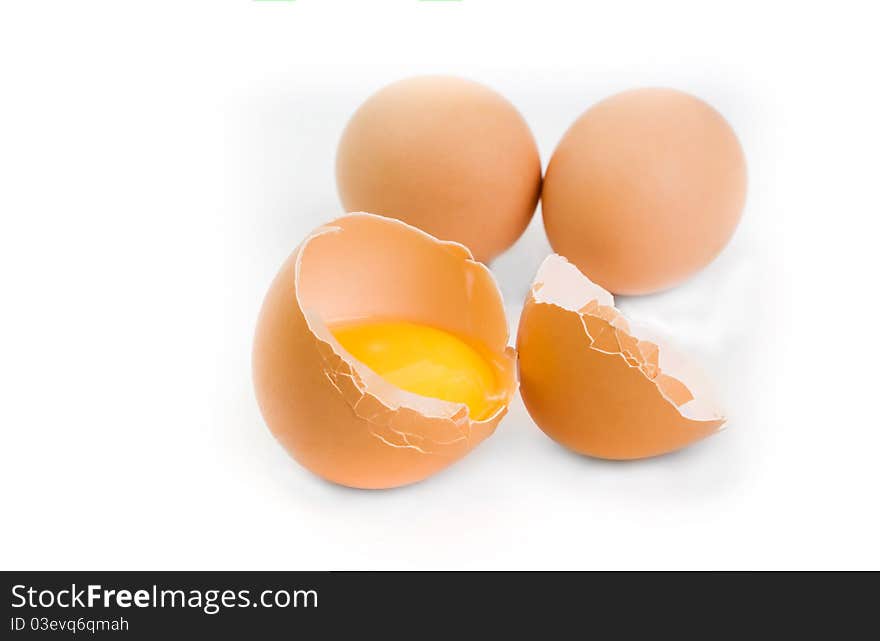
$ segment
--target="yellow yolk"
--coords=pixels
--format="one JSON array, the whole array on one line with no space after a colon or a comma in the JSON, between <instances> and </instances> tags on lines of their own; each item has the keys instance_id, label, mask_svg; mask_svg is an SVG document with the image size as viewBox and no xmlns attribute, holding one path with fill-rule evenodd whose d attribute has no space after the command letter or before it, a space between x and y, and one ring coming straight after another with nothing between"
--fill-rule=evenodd
<instances>
[{"instance_id":1,"label":"yellow yolk","mask_svg":"<svg viewBox=\"0 0 880 641\"><path fill-rule=\"evenodd\" d=\"M452 334L434 327L406 322L374 322L370 321L339 325L330 329L334 336L351 355L395 386L418 395L464 404L468 407L471 420L487 419L499 406L497 379L493 366L471 345Z\"/></svg>"}]
</instances>

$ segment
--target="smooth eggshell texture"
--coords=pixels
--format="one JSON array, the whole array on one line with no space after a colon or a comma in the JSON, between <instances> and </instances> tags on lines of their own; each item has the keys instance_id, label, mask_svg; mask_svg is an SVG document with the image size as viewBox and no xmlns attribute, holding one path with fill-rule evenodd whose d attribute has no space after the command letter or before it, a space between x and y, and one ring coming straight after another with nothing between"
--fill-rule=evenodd
<instances>
[{"instance_id":1,"label":"smooth eggshell texture","mask_svg":"<svg viewBox=\"0 0 880 641\"><path fill-rule=\"evenodd\" d=\"M393 318L429 324L481 343L494 357L508 400L516 390L514 356L507 344L508 330L501 296L488 270L458 244L441 242L399 221L366 214L347 215L315 231L285 262L268 291L259 318L253 352L254 383L259 405L271 432L297 461L323 478L355 488L384 488L400 486L424 479L457 461L493 432L507 407L483 421L471 421L464 406L408 394L390 385L347 354L327 329L327 323L365 318Z\"/></svg>"},{"instance_id":2,"label":"smooth eggshell texture","mask_svg":"<svg viewBox=\"0 0 880 641\"><path fill-rule=\"evenodd\" d=\"M669 89L639 89L612 96L587 111L569 129L555 151L546 174L542 196L542 210L547 235L554 250L576 264L592 280L613 292L621 294L644 294L671 287L707 265L728 244L741 216L746 196L746 167L743 152L733 130L718 112L695 96Z\"/></svg>"},{"instance_id":3,"label":"smooth eggshell texture","mask_svg":"<svg viewBox=\"0 0 880 641\"><path fill-rule=\"evenodd\" d=\"M441 239L457 241L468 247L479 261L488 262L512 245L524 231L536 208L541 186L541 165L536 143L524 119L504 97L480 84L455 77L429 76L408 79L389 85L368 99L354 114L342 136L337 155L337 185L346 211L367 211L401 219Z\"/></svg>"}]
</instances>

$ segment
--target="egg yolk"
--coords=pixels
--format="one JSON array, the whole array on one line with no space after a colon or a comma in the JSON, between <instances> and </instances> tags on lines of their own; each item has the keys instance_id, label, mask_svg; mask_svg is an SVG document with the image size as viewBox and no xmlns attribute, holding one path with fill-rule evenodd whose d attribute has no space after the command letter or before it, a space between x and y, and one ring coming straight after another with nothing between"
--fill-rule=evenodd
<instances>
[{"instance_id":1,"label":"egg yolk","mask_svg":"<svg viewBox=\"0 0 880 641\"><path fill-rule=\"evenodd\" d=\"M348 323L331 327L332 334L351 355L389 382L402 389L423 396L465 404L472 420L484 420L500 407L497 377L491 363L474 347L451 333L429 326L407 322L384 321Z\"/></svg>"}]
</instances>

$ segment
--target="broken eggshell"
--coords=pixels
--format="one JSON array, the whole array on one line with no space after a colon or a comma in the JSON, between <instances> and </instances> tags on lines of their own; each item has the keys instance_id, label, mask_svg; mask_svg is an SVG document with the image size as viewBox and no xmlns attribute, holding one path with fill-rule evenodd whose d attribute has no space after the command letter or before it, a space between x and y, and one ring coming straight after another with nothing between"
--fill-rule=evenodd
<instances>
[{"instance_id":1,"label":"broken eggshell","mask_svg":"<svg viewBox=\"0 0 880 641\"><path fill-rule=\"evenodd\" d=\"M287 259L268 291L259 318L253 353L254 382L259 406L272 433L298 462L326 480L357 488L389 488L417 482L456 462L494 432L516 390L515 353L508 345L508 328L501 295L491 273L461 244L439 240L401 221L359 212L345 216L315 230ZM416 395L397 388L350 355L332 335L327 325L369 318L399 319L438 327L481 346L495 367L502 395L497 412L482 421L471 420L466 405Z\"/></svg>"},{"instance_id":2,"label":"broken eggshell","mask_svg":"<svg viewBox=\"0 0 880 641\"><path fill-rule=\"evenodd\" d=\"M714 405L702 376L670 347L657 340L648 329L633 327L614 306L613 296L583 275L577 268L560 255L551 255L542 264L526 301L520 321L517 342L521 394L531 417L544 432L561 444L581 454L608 459L634 459L654 456L677 450L720 430L725 421Z\"/></svg>"}]
</instances>

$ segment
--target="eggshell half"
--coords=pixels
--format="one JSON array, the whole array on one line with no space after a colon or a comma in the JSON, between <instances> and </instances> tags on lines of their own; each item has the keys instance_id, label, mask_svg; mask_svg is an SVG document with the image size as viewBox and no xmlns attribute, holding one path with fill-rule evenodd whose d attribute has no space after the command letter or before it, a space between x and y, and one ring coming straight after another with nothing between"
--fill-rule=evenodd
<instances>
[{"instance_id":1,"label":"eggshell half","mask_svg":"<svg viewBox=\"0 0 880 641\"><path fill-rule=\"evenodd\" d=\"M254 383L260 408L272 433L298 462L325 479L356 488L389 488L420 481L457 461L494 432L516 390L515 356L508 344L508 329L501 295L490 272L460 244L441 241L401 221L361 213L348 215L315 230L288 258L270 287L259 316L253 352ZM418 396L393 386L348 354L328 330L328 324L371 318L399 319L435 326L482 345L496 366L504 397L500 410L483 421L471 421L466 405Z\"/></svg>"},{"instance_id":2,"label":"eggshell half","mask_svg":"<svg viewBox=\"0 0 880 641\"><path fill-rule=\"evenodd\" d=\"M707 385L697 370L645 328L633 328L614 306L613 295L592 282L564 258L553 254L542 264L523 309L517 339L521 393L529 413L541 429L557 442L581 454L608 459L637 459L672 452L720 430L725 421L712 402Z\"/></svg>"}]
</instances>

